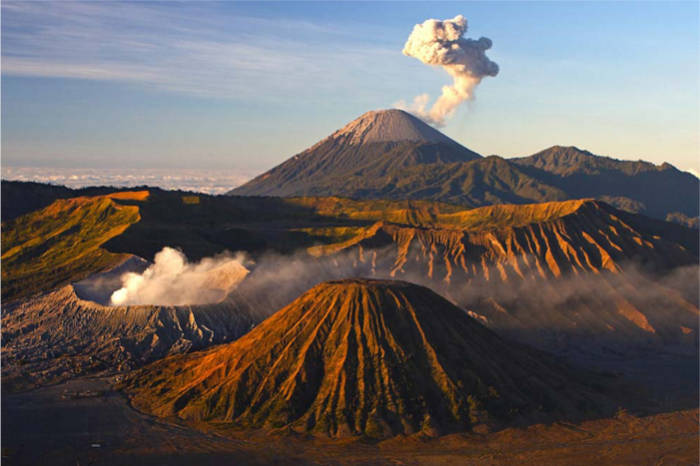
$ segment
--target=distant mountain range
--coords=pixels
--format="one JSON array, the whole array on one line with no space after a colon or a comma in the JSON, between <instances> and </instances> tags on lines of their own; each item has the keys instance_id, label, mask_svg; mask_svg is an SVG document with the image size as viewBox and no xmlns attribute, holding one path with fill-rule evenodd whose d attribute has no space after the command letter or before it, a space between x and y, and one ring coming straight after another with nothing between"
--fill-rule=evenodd
<instances>
[{"instance_id":1,"label":"distant mountain range","mask_svg":"<svg viewBox=\"0 0 700 466\"><path fill-rule=\"evenodd\" d=\"M442 201L474 207L505 203L519 204L585 198L598 198L624 210L696 226L700 205L698 197L699 179L666 163L659 166L646 162L623 161L601 156L573 147L554 146L529 157L506 159L496 156L483 157L458 143L406 112L393 109L368 112L313 146L245 184L228 193L232 195L257 196L341 196L359 199L418 199Z\"/></svg>"}]
</instances>

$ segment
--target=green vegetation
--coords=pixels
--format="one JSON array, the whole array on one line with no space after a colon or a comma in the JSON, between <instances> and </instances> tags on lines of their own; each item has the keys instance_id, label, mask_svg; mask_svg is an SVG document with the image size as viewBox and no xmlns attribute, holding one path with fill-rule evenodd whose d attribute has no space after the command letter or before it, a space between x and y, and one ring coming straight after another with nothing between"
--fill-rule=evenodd
<instances>
[{"instance_id":1,"label":"green vegetation","mask_svg":"<svg viewBox=\"0 0 700 466\"><path fill-rule=\"evenodd\" d=\"M120 205L108 196L99 196L58 200L42 210L21 216L2 225L2 300L9 300L52 288L84 277L89 274L118 263L124 256L106 251L101 246L110 239L124 232L130 225L139 221L138 207Z\"/></svg>"},{"instance_id":2,"label":"green vegetation","mask_svg":"<svg viewBox=\"0 0 700 466\"><path fill-rule=\"evenodd\" d=\"M285 253L307 248L314 255L329 253L374 233L377 221L412 227L451 229L480 229L545 220L570 213L579 206L580 202L554 203L530 206L493 206L479 209L428 201L353 200L335 197L265 198L211 196L153 190L149 192L117 192L107 195L57 200L48 207L4 223L2 227L2 298L11 299L51 289L116 264L124 257L120 253L134 254L149 259L165 246L180 248L193 260L226 251L246 251L254 255L270 250Z\"/></svg>"},{"instance_id":3,"label":"green vegetation","mask_svg":"<svg viewBox=\"0 0 700 466\"><path fill-rule=\"evenodd\" d=\"M47 290L78 279L115 264L127 253L150 259L165 246L180 248L192 261L227 251L245 251L253 257L272 251L283 254L305 250L315 257L341 250L376 234L379 228L390 225L444 232L485 231L551 221L571 214L586 206L593 206L595 202L582 200L523 205L502 204L478 208L421 200L355 200L337 197L308 197L292 198L213 196L153 189L141 192L115 192L101 196L60 199L43 209L3 223L2 228L3 253L2 258L3 298L7 300ZM697 251L696 233L691 230L615 211L615 215L632 225L642 222L656 234L681 243L692 251Z\"/></svg>"}]
</instances>

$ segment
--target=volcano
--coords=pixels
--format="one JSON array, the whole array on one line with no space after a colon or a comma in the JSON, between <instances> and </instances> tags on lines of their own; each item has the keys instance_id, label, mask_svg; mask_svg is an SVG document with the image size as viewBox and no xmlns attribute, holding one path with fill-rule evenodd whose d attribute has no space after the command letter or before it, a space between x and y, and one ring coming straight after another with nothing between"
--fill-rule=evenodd
<instances>
[{"instance_id":1,"label":"volcano","mask_svg":"<svg viewBox=\"0 0 700 466\"><path fill-rule=\"evenodd\" d=\"M392 109L368 112L306 150L228 193L232 195L292 197L299 196L340 196L355 199L412 200L431 200L473 207L501 204L523 204L589 198L602 200L626 211L640 213L690 226L697 225L699 180L696 176L679 170L667 163L658 166L648 162L622 160L596 155L576 147L554 146L531 156L506 159L495 155L484 157L458 143L410 114L401 110Z\"/></svg>"},{"instance_id":2,"label":"volcano","mask_svg":"<svg viewBox=\"0 0 700 466\"><path fill-rule=\"evenodd\" d=\"M340 194L339 190L347 195L362 189L362 180L385 178L397 169L419 165L441 163L464 162L481 158L478 154L466 148L407 112L395 109L368 112L304 151L229 193L243 195L295 196L300 195L331 195Z\"/></svg>"},{"instance_id":3,"label":"volcano","mask_svg":"<svg viewBox=\"0 0 700 466\"><path fill-rule=\"evenodd\" d=\"M570 417L592 412L605 405L607 398L585 385L583 378L541 352L507 342L431 290L407 282L349 279L318 284L235 342L203 351L167 358L137 371L124 384L136 408L162 417L175 416L192 421L221 422L244 428L288 428L337 436L365 435L377 438L421 432L433 435L455 431L487 429L515 420L542 420L557 416Z\"/></svg>"}]
</instances>

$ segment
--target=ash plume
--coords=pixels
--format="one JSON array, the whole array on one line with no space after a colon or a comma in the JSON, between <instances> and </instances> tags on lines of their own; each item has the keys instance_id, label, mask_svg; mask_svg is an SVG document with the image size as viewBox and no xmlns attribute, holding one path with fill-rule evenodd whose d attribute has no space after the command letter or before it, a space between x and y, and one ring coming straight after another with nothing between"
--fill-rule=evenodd
<instances>
[{"instance_id":1,"label":"ash plume","mask_svg":"<svg viewBox=\"0 0 700 466\"><path fill-rule=\"evenodd\" d=\"M446 119L450 117L461 103L473 97L475 88L485 76L496 76L499 71L498 65L487 57L485 53L492 45L492 40L482 37L477 40L462 37L467 32L467 20L461 14L452 19L442 20L430 19L414 27L403 49L403 54L416 58L425 64L442 67L453 79L453 84L443 86L441 95L428 110L429 95L425 93L416 97L410 106L401 101L399 105L427 122L436 126L443 126Z\"/></svg>"},{"instance_id":2,"label":"ash plume","mask_svg":"<svg viewBox=\"0 0 700 466\"><path fill-rule=\"evenodd\" d=\"M189 263L183 252L165 246L154 258L154 263L141 273L128 272L121 276L122 287L112 293L110 300L111 305L136 305L140 304L165 305L206 304L220 301L246 277L248 270L243 264L245 260L242 254L231 256L226 254L204 259L197 263Z\"/></svg>"}]
</instances>

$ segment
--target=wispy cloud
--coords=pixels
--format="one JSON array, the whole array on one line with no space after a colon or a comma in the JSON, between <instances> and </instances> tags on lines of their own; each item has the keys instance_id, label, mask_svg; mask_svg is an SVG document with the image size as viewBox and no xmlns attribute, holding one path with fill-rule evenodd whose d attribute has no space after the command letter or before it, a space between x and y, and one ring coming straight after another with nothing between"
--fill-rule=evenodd
<instances>
[{"instance_id":1,"label":"wispy cloud","mask_svg":"<svg viewBox=\"0 0 700 466\"><path fill-rule=\"evenodd\" d=\"M360 44L348 45L346 32L326 25L289 19L280 20L241 16L226 9L216 11L205 7L213 4L145 3L2 2L2 71L3 75L70 78L129 82L165 90L205 96L238 97L245 93L280 94L329 89L347 80L347 67L370 69L379 65L397 51ZM342 48L333 42L343 42Z\"/></svg>"}]
</instances>

